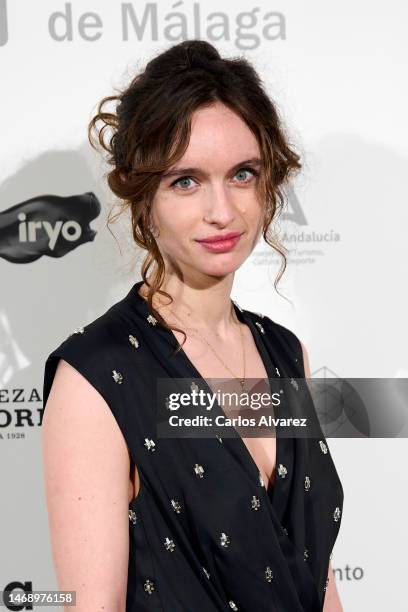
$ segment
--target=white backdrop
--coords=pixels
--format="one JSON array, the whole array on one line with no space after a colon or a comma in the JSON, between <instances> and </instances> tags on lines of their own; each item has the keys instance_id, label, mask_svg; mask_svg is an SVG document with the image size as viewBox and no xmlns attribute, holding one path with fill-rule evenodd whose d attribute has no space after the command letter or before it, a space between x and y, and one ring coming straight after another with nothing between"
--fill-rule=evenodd
<instances>
[{"instance_id":1,"label":"white backdrop","mask_svg":"<svg viewBox=\"0 0 408 612\"><path fill-rule=\"evenodd\" d=\"M254 63L283 114L293 141L300 148L305 166L290 195L290 214L282 224L284 243L292 252L280 289L292 302L285 301L272 288L279 260L262 241L236 277L233 296L242 307L264 313L294 331L308 348L313 375L328 367L334 377L408 377L406 309L406 284L408 211L406 189L408 147L407 128L407 4L401 0L328 3L323 0L300 1L225 2L223 9L230 33L209 29L220 2L120 2L116 0L50 1L0 0L1 137L0 270L0 473L2 487L0 533L0 591L13 582L29 583L34 590L57 589L51 556L41 468L40 445L44 357L76 327L88 323L125 294L138 277L138 260L125 223L112 226L121 245L122 255L104 223L113 200L104 183L102 161L87 143L86 126L99 99L127 81L152 55L185 38L201 37L214 43L223 55L244 54ZM358 440L328 439L345 492L342 523L332 560L341 598L346 612L406 611L406 568L407 440L386 439ZM28 244L16 244L22 239L11 207L41 195L71 196L93 191L102 203L102 212L90 225L97 232L93 240L75 245L62 257L43 256L46 233L40 228ZM16 262L8 258L10 239L19 256ZM186 28L167 29L169 24L182 21Z\"/></svg>"}]
</instances>

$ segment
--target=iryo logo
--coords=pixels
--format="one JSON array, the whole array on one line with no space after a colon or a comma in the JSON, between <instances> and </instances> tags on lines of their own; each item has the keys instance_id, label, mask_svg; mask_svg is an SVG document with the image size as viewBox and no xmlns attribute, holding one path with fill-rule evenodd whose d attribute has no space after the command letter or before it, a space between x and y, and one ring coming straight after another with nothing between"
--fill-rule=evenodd
<instances>
[{"instance_id":1,"label":"iryo logo","mask_svg":"<svg viewBox=\"0 0 408 612\"><path fill-rule=\"evenodd\" d=\"M19 213L18 218L20 222L19 227L19 242L37 242L37 229L45 229L46 232L50 239L48 245L51 251L53 250L56 244L59 234L61 233L64 239L70 241L76 241L80 238L82 231L81 225L77 222L73 220L65 221L58 220L53 226L49 221L26 221L26 213ZM74 233L68 233L72 229Z\"/></svg>"},{"instance_id":2,"label":"iryo logo","mask_svg":"<svg viewBox=\"0 0 408 612\"><path fill-rule=\"evenodd\" d=\"M0 47L6 44L8 40L8 32L7 9L7 0L0 0Z\"/></svg>"},{"instance_id":3,"label":"iryo logo","mask_svg":"<svg viewBox=\"0 0 408 612\"><path fill-rule=\"evenodd\" d=\"M89 223L99 215L101 208L99 201L91 191L83 194L67 197L48 195L38 196L16 205L0 214L0 257L14 263L28 263L36 260L43 255L47 255L51 257L61 257L83 243L92 241L96 235L96 231L90 228Z\"/></svg>"}]
</instances>

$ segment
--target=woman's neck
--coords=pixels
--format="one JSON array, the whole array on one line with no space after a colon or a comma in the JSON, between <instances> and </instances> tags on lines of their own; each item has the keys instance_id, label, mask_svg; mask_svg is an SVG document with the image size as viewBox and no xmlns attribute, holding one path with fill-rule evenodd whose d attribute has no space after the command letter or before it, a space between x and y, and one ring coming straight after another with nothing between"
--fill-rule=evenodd
<instances>
[{"instance_id":1,"label":"woman's neck","mask_svg":"<svg viewBox=\"0 0 408 612\"><path fill-rule=\"evenodd\" d=\"M181 281L176 277L172 276L164 281L160 289L170 294L173 299L173 303L167 304L168 300L160 294L155 294L153 298L153 306L166 320L170 319L174 320L174 312L179 325L182 320L186 328L193 328L202 331L210 330L214 334L221 338L226 337L231 333L232 328L236 329L236 317L230 296L232 280L226 279L218 283L203 287L194 286ZM143 284L140 291L141 295L146 299L147 295L147 287Z\"/></svg>"}]
</instances>

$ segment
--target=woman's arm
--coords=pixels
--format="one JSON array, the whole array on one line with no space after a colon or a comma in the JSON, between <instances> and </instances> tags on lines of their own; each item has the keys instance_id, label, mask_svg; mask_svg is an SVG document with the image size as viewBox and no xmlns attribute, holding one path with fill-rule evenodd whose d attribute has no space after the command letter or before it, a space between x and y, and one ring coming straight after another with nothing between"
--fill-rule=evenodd
<instances>
[{"instance_id":1,"label":"woman's arm","mask_svg":"<svg viewBox=\"0 0 408 612\"><path fill-rule=\"evenodd\" d=\"M129 529L128 506L130 460L127 446L119 427L108 405L95 388L75 369L66 362L60 359L47 403L42 426L44 478L53 559L60 590L76 590L76 612L87 612L103 609L110 612L121 612L125 610L126 600L129 542ZM70 612L71 606L63 609Z\"/></svg>"},{"instance_id":2,"label":"woman's arm","mask_svg":"<svg viewBox=\"0 0 408 612\"><path fill-rule=\"evenodd\" d=\"M331 562L329 562L328 580L329 579L326 592L325 597L323 612L343 612L343 609L340 600L333 571L331 566ZM305 347L301 341L305 373L306 378L311 378L310 365L309 360L308 353Z\"/></svg>"},{"instance_id":3,"label":"woman's arm","mask_svg":"<svg viewBox=\"0 0 408 612\"><path fill-rule=\"evenodd\" d=\"M329 562L328 578L329 580L327 586L324 604L323 612L344 612L338 593L334 575L331 565L331 562Z\"/></svg>"}]
</instances>

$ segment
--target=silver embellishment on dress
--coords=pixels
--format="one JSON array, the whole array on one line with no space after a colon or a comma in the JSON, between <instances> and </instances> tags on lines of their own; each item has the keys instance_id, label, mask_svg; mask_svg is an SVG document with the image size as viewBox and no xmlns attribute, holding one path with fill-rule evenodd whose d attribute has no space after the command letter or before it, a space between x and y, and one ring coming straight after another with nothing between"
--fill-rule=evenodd
<instances>
[{"instance_id":1,"label":"silver embellishment on dress","mask_svg":"<svg viewBox=\"0 0 408 612\"><path fill-rule=\"evenodd\" d=\"M166 537L165 542L164 540L164 545L167 551L173 552L175 548L175 544L173 540Z\"/></svg>"},{"instance_id":2,"label":"silver embellishment on dress","mask_svg":"<svg viewBox=\"0 0 408 612\"><path fill-rule=\"evenodd\" d=\"M221 546L226 547L230 544L230 540L229 536L222 532L220 536L220 542Z\"/></svg>"},{"instance_id":3,"label":"silver embellishment on dress","mask_svg":"<svg viewBox=\"0 0 408 612\"><path fill-rule=\"evenodd\" d=\"M263 487L265 486L264 483L261 472L259 472L259 481L261 486Z\"/></svg>"},{"instance_id":4,"label":"silver embellishment on dress","mask_svg":"<svg viewBox=\"0 0 408 612\"><path fill-rule=\"evenodd\" d=\"M203 570L208 580L210 578L210 574L209 573L205 567L202 567Z\"/></svg>"},{"instance_id":5,"label":"silver embellishment on dress","mask_svg":"<svg viewBox=\"0 0 408 612\"><path fill-rule=\"evenodd\" d=\"M251 508L254 510L258 510L260 506L260 500L256 496L252 496L251 503Z\"/></svg>"},{"instance_id":6,"label":"silver embellishment on dress","mask_svg":"<svg viewBox=\"0 0 408 612\"><path fill-rule=\"evenodd\" d=\"M147 317L147 321L150 322L148 323L154 326L157 324L157 320L153 315L149 314Z\"/></svg>"},{"instance_id":7,"label":"silver embellishment on dress","mask_svg":"<svg viewBox=\"0 0 408 612\"><path fill-rule=\"evenodd\" d=\"M332 551L329 556L330 561L331 560L333 556L333 551Z\"/></svg>"},{"instance_id":8,"label":"silver embellishment on dress","mask_svg":"<svg viewBox=\"0 0 408 612\"><path fill-rule=\"evenodd\" d=\"M282 476L280 477L285 478L287 474L287 469L283 464L279 464L278 471L279 476Z\"/></svg>"},{"instance_id":9,"label":"silver embellishment on dress","mask_svg":"<svg viewBox=\"0 0 408 612\"><path fill-rule=\"evenodd\" d=\"M234 601L230 600L232 601L229 601L229 605L232 610L237 611L238 611L238 608L234 602Z\"/></svg>"},{"instance_id":10,"label":"silver embellishment on dress","mask_svg":"<svg viewBox=\"0 0 408 612\"><path fill-rule=\"evenodd\" d=\"M112 370L112 376L115 382L119 384L122 384L123 380L123 377L121 373L116 371L117 370Z\"/></svg>"},{"instance_id":11,"label":"silver embellishment on dress","mask_svg":"<svg viewBox=\"0 0 408 612\"><path fill-rule=\"evenodd\" d=\"M334 513L333 512L333 517L336 522L339 520L341 513L341 511L339 507L336 507Z\"/></svg>"},{"instance_id":12,"label":"silver embellishment on dress","mask_svg":"<svg viewBox=\"0 0 408 612\"><path fill-rule=\"evenodd\" d=\"M327 578L326 581L324 588L323 586L323 591L326 591L327 589L328 584L329 582L329 578Z\"/></svg>"},{"instance_id":13,"label":"silver embellishment on dress","mask_svg":"<svg viewBox=\"0 0 408 612\"><path fill-rule=\"evenodd\" d=\"M279 370L276 366L275 368L276 373L280 378L281 375Z\"/></svg>"},{"instance_id":14,"label":"silver embellishment on dress","mask_svg":"<svg viewBox=\"0 0 408 612\"><path fill-rule=\"evenodd\" d=\"M272 571L270 567L268 565L265 570L265 577L268 582L270 582L273 580L274 576Z\"/></svg>"},{"instance_id":15,"label":"silver embellishment on dress","mask_svg":"<svg viewBox=\"0 0 408 612\"><path fill-rule=\"evenodd\" d=\"M288 531L287 528L283 527L283 530L286 535L288 535Z\"/></svg>"},{"instance_id":16,"label":"silver embellishment on dress","mask_svg":"<svg viewBox=\"0 0 408 612\"><path fill-rule=\"evenodd\" d=\"M326 454L328 451L327 445L321 440L320 439L319 444L321 449L324 454Z\"/></svg>"},{"instance_id":17,"label":"silver embellishment on dress","mask_svg":"<svg viewBox=\"0 0 408 612\"><path fill-rule=\"evenodd\" d=\"M137 339L134 335L130 334L129 334L128 338L130 343L136 348L140 347L139 346L139 343Z\"/></svg>"},{"instance_id":18,"label":"silver embellishment on dress","mask_svg":"<svg viewBox=\"0 0 408 612\"><path fill-rule=\"evenodd\" d=\"M171 502L171 506L172 504L173 509L176 513L180 513L181 511L181 507L180 503L176 500L172 499Z\"/></svg>"},{"instance_id":19,"label":"silver embellishment on dress","mask_svg":"<svg viewBox=\"0 0 408 612\"><path fill-rule=\"evenodd\" d=\"M290 382L295 389L298 390L299 386L297 381L293 378L292 379L291 377Z\"/></svg>"},{"instance_id":20,"label":"silver embellishment on dress","mask_svg":"<svg viewBox=\"0 0 408 612\"><path fill-rule=\"evenodd\" d=\"M84 331L84 327L80 326L81 327L78 327L74 330L72 332L70 335L70 336L76 334L83 334L85 330Z\"/></svg>"},{"instance_id":21,"label":"silver embellishment on dress","mask_svg":"<svg viewBox=\"0 0 408 612\"><path fill-rule=\"evenodd\" d=\"M304 561L306 561L307 560L309 556L308 551L308 549L305 549L304 552Z\"/></svg>"},{"instance_id":22,"label":"silver embellishment on dress","mask_svg":"<svg viewBox=\"0 0 408 612\"><path fill-rule=\"evenodd\" d=\"M223 443L223 441L221 437L217 434L216 433L216 437L220 443Z\"/></svg>"},{"instance_id":23,"label":"silver embellishment on dress","mask_svg":"<svg viewBox=\"0 0 408 612\"><path fill-rule=\"evenodd\" d=\"M169 396L166 396L165 403L166 409L170 410L169 405L170 401ZM178 406L174 407L174 405L171 410L178 410L179 408Z\"/></svg>"},{"instance_id":24,"label":"silver embellishment on dress","mask_svg":"<svg viewBox=\"0 0 408 612\"><path fill-rule=\"evenodd\" d=\"M147 449L148 450L153 452L154 450L155 452L155 442L151 439L145 438L145 442L144 445Z\"/></svg>"},{"instance_id":25,"label":"silver embellishment on dress","mask_svg":"<svg viewBox=\"0 0 408 612\"><path fill-rule=\"evenodd\" d=\"M134 524L136 524L137 520L137 516L134 510L130 509L129 510L129 520Z\"/></svg>"},{"instance_id":26,"label":"silver embellishment on dress","mask_svg":"<svg viewBox=\"0 0 408 612\"><path fill-rule=\"evenodd\" d=\"M199 387L195 381L193 381L190 386L191 390L194 391L198 392L199 391Z\"/></svg>"},{"instance_id":27,"label":"silver embellishment on dress","mask_svg":"<svg viewBox=\"0 0 408 612\"><path fill-rule=\"evenodd\" d=\"M265 334L265 330L264 329L260 322L256 321L255 324L259 329L262 334Z\"/></svg>"},{"instance_id":28,"label":"silver embellishment on dress","mask_svg":"<svg viewBox=\"0 0 408 612\"><path fill-rule=\"evenodd\" d=\"M306 491L308 491L310 488L311 484L311 480L309 476L305 476L305 481L304 486Z\"/></svg>"},{"instance_id":29,"label":"silver embellishment on dress","mask_svg":"<svg viewBox=\"0 0 408 612\"><path fill-rule=\"evenodd\" d=\"M204 470L204 468L200 465L196 463L194 466L194 470L197 476L201 478L203 478Z\"/></svg>"},{"instance_id":30,"label":"silver embellishment on dress","mask_svg":"<svg viewBox=\"0 0 408 612\"><path fill-rule=\"evenodd\" d=\"M152 594L155 589L154 583L148 579L147 579L144 584L144 589L148 594Z\"/></svg>"}]
</instances>

